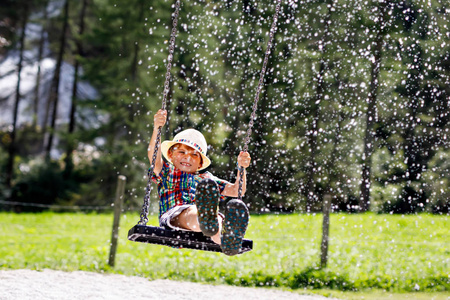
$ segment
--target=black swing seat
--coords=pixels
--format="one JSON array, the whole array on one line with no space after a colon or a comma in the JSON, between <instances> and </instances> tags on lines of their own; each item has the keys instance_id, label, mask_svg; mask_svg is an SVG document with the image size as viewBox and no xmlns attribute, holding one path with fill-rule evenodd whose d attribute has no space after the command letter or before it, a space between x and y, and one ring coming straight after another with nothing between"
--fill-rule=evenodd
<instances>
[{"instance_id":1,"label":"black swing seat","mask_svg":"<svg viewBox=\"0 0 450 300\"><path fill-rule=\"evenodd\" d=\"M130 229L128 233L128 240L138 242L163 245L178 248L186 248L198 250L217 252L222 252L221 246L213 242L210 237L206 237L200 232L182 231L159 227L140 225L136 225ZM239 254L241 254L252 250L253 246L253 240L243 239L241 248Z\"/></svg>"}]
</instances>

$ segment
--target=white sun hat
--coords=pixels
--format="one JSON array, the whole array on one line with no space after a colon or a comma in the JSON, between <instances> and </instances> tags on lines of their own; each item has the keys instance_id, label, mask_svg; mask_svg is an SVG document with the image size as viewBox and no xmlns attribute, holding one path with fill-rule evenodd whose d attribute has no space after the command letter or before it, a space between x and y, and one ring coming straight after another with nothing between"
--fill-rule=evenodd
<instances>
[{"instance_id":1,"label":"white sun hat","mask_svg":"<svg viewBox=\"0 0 450 300\"><path fill-rule=\"evenodd\" d=\"M199 171L204 169L208 167L211 163L210 159L206 156L207 152L207 143L202 133L194 129L187 129L175 135L172 141L166 141L162 142L161 147L161 152L164 157L169 161L170 161L168 154L169 149L174 145L178 143L187 145L187 146L191 147L196 150L201 154L202 160L202 166L197 170Z\"/></svg>"}]
</instances>

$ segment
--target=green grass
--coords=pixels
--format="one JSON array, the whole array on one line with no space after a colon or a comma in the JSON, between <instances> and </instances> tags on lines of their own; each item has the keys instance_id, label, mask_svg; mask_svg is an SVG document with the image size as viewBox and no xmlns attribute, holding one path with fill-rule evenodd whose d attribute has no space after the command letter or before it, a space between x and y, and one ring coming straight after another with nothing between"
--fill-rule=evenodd
<instances>
[{"instance_id":1,"label":"green grass","mask_svg":"<svg viewBox=\"0 0 450 300\"><path fill-rule=\"evenodd\" d=\"M326 289L348 291L373 289L392 292L433 292L450 291L450 217L424 214L416 215L335 214L331 215L329 260L327 269L319 269L322 216L301 214L252 216L246 238L254 239L254 251L232 258L218 253L175 249L168 247L130 242L126 238L128 229L135 225L139 218L137 214L122 215L121 229L115 269L110 268L107 264L111 234L112 214L80 214L64 213L18 214L0 213L0 269L43 269L101 271L146 277L152 279L156 278L248 286L274 286L291 289ZM156 218L151 216L149 224L157 224Z\"/></svg>"},{"instance_id":2,"label":"green grass","mask_svg":"<svg viewBox=\"0 0 450 300\"><path fill-rule=\"evenodd\" d=\"M325 290L316 290L312 291L309 291L309 294L317 294L322 295L327 297L331 297L344 300L450 300L450 293L446 292L419 292L397 293L388 292L381 290L368 290L356 292L347 291Z\"/></svg>"}]
</instances>

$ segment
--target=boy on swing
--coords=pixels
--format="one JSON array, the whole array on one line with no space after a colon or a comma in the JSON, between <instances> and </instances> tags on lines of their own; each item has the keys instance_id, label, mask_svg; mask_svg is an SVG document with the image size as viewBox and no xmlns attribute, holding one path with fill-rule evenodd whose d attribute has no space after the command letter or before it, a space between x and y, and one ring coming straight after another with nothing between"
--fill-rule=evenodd
<instances>
[{"instance_id":1,"label":"boy on swing","mask_svg":"<svg viewBox=\"0 0 450 300\"><path fill-rule=\"evenodd\" d=\"M177 134L172 141L164 141L158 149L154 170L154 174L149 174L158 186L158 193L160 198L159 207L160 226L174 229L201 232L212 239L215 243L219 244L226 255L235 255L239 253L249 220L249 213L245 204L236 198L227 203L224 215L218 212L218 203L226 197L238 197L240 171L234 184L218 178L207 172L201 174L197 172L210 166L211 160L206 156L207 150L207 144L203 135L195 129L187 129ZM158 128L165 125L168 113L164 110L159 110L154 117L154 128L148 151L148 156L151 163L156 142ZM243 174L242 195L246 193L246 175L245 170L250 164L251 158L248 152L241 152L238 157L238 169L244 168ZM162 155L168 162L162 159Z\"/></svg>"}]
</instances>

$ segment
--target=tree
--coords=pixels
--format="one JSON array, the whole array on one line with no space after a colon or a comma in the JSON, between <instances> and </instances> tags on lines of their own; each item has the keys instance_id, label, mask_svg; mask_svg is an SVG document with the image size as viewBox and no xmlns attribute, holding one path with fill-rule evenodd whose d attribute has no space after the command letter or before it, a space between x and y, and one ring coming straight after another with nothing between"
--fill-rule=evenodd
<instances>
[{"instance_id":1,"label":"tree","mask_svg":"<svg viewBox=\"0 0 450 300\"><path fill-rule=\"evenodd\" d=\"M38 109L40 101L41 73L41 62L43 57L43 53L46 33L46 28L45 24L47 23L48 15L48 0L45 0L43 6L43 10L42 27L40 36L38 44L38 54L37 61L38 65L36 77L36 82L34 92L33 114L33 118L32 127L37 128Z\"/></svg>"},{"instance_id":2,"label":"tree","mask_svg":"<svg viewBox=\"0 0 450 300\"><path fill-rule=\"evenodd\" d=\"M396 186L399 192L382 206L385 211L400 213L409 213L426 210L435 194L431 187L435 185L426 176L432 177L434 172L430 168L433 161L444 155L448 143L442 137L449 122L449 92L446 83L449 77L449 69L446 63L448 59L448 48L440 47L445 39L439 19L439 15L428 9L424 9L420 3L404 3L399 8L405 17L401 24L404 34L395 48L403 66L402 72L404 76L394 90L398 93L399 105L392 108L393 114L384 118L377 131L377 136L383 139L383 150L395 158L391 158L395 163L386 164L382 169L384 173L379 172L377 176L379 181L385 186ZM439 168L433 167L437 171Z\"/></svg>"},{"instance_id":3,"label":"tree","mask_svg":"<svg viewBox=\"0 0 450 300\"><path fill-rule=\"evenodd\" d=\"M63 15L63 25L59 42L59 50L57 55L56 64L50 90L48 102L53 105L50 127L49 138L46 147L46 157L50 158L50 152L52 148L53 140L55 134L57 114L59 97L59 89L61 70L66 44L68 24L69 22L69 0L65 0L64 4Z\"/></svg>"},{"instance_id":4,"label":"tree","mask_svg":"<svg viewBox=\"0 0 450 300\"><path fill-rule=\"evenodd\" d=\"M372 155L374 150L375 136L374 125L377 118L377 104L376 106L379 85L381 62L383 54L382 50L384 39L384 37L389 29L389 24L387 18L388 10L390 9L388 1L382 1L373 7L374 17L373 23L371 25L372 32L376 32L370 48L372 53L370 68L370 83L369 92L367 96L367 101L366 124L364 140L364 148L362 160L362 175L360 189L360 200L359 198L360 211L364 212L368 210L370 206L370 190L372 181L371 177L372 173L371 167L372 163Z\"/></svg>"},{"instance_id":5,"label":"tree","mask_svg":"<svg viewBox=\"0 0 450 300\"><path fill-rule=\"evenodd\" d=\"M9 154L6 171L6 186L11 189L11 183L14 173L14 161L16 150L16 137L18 112L19 104L21 97L20 93L21 79L24 55L25 44L26 30L29 14L29 5L25 0L21 9L22 14L21 18L22 22L22 28L21 32L20 41L19 60L17 70L17 83L16 88L15 101L13 113L13 121L11 133L10 135Z\"/></svg>"},{"instance_id":6,"label":"tree","mask_svg":"<svg viewBox=\"0 0 450 300\"><path fill-rule=\"evenodd\" d=\"M72 90L72 95L71 100L72 100L69 118L68 134L68 138L66 152L65 164L64 177L69 178L72 172L73 168L72 154L75 147L73 138L73 134L75 130L76 120L77 99L78 85L78 81L80 65L80 58L84 56L83 49L83 45L81 41L81 37L83 36L85 27L86 10L88 5L88 0L83 0L79 16L79 25L78 36L75 42L76 46L76 50L74 70L74 76Z\"/></svg>"},{"instance_id":7,"label":"tree","mask_svg":"<svg viewBox=\"0 0 450 300\"><path fill-rule=\"evenodd\" d=\"M320 107L324 102L324 98L327 87L325 78L329 63L327 60L327 49L330 37L330 28L332 17L332 13L334 10L334 4L333 0L325 1L327 9L327 12L324 18L321 38L318 40L317 47L320 54L318 66L318 70L316 76L316 82L315 96L311 100L310 105L311 115L310 113L311 121L307 133L309 148L310 152L306 175L307 177L306 191L307 201L307 205L306 210L310 212L314 205L319 200L316 194L315 175L318 172L316 160L316 156L318 144L319 126L321 119Z\"/></svg>"}]
</instances>

